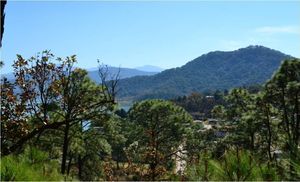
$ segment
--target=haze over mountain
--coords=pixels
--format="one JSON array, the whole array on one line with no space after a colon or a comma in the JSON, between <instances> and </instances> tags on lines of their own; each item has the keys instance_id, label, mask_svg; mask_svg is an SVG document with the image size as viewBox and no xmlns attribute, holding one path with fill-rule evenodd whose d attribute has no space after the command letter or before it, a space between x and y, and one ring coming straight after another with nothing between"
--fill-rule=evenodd
<instances>
[{"instance_id":1,"label":"haze over mountain","mask_svg":"<svg viewBox=\"0 0 300 182\"><path fill-rule=\"evenodd\" d=\"M128 78L136 76L149 75L153 75L159 72L149 72L136 69L130 68L121 68L110 66L108 66L108 71L110 75L115 75L120 71L119 75L120 79ZM89 77L96 82L99 83L99 81L98 68L89 68L91 69L87 69ZM12 73L8 73L6 74L2 74L0 78L5 77L9 80L14 80L14 74Z\"/></svg>"},{"instance_id":2,"label":"haze over mountain","mask_svg":"<svg viewBox=\"0 0 300 182\"><path fill-rule=\"evenodd\" d=\"M195 91L200 92L207 91L211 91L219 89L228 89L236 87L263 83L272 76L273 72L278 68L282 60L283 60L292 56L290 56L275 50L262 46L250 46L233 51L216 51L205 54L189 62L181 67L166 70L155 75L149 76L138 76L121 80L119 87L120 87L119 98L127 100L136 100L148 98L170 98L181 95L185 95Z\"/></svg>"},{"instance_id":3,"label":"haze over mountain","mask_svg":"<svg viewBox=\"0 0 300 182\"><path fill-rule=\"evenodd\" d=\"M110 66L108 66L108 71L111 76L115 75L119 72L120 79L123 79L132 77L136 76L140 76L147 75L145 76L153 75L159 72L152 72L144 71L132 68L121 68ZM99 81L98 68L90 68L92 69L88 69L88 74L91 79L98 83L99 83Z\"/></svg>"},{"instance_id":4,"label":"haze over mountain","mask_svg":"<svg viewBox=\"0 0 300 182\"><path fill-rule=\"evenodd\" d=\"M153 72L160 72L164 70L166 70L157 66L149 65L145 65L143 66L137 67L134 69L142 70L140 71Z\"/></svg>"}]
</instances>

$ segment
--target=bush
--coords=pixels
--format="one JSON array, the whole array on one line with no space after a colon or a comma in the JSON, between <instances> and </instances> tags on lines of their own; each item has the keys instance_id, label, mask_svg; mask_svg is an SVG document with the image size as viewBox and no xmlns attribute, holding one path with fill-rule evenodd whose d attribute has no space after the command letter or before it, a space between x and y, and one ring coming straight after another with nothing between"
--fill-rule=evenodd
<instances>
[{"instance_id":1,"label":"bush","mask_svg":"<svg viewBox=\"0 0 300 182\"><path fill-rule=\"evenodd\" d=\"M53 181L62 180L63 178L58 171L59 165L58 167L58 162L49 160L47 153L41 151L34 148L29 148L29 147L25 149L24 153L17 156L13 155L6 156L1 158L1 180L4 181L42 181L46 180L49 181Z\"/></svg>"},{"instance_id":2,"label":"bush","mask_svg":"<svg viewBox=\"0 0 300 182\"><path fill-rule=\"evenodd\" d=\"M191 165L187 168L186 172L188 180L203 180L208 181L206 180L225 181L241 181L264 180L279 180L276 170L272 165L266 164L259 164L257 160L248 151L242 150L238 151L230 150L225 152L225 153L221 158L217 160L209 159L206 157L202 158L198 164Z\"/></svg>"}]
</instances>

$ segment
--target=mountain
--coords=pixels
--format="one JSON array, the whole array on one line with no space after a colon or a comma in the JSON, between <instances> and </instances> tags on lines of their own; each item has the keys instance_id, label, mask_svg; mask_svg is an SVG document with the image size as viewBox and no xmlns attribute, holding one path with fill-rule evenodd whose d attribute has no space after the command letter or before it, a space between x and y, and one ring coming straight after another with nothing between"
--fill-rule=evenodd
<instances>
[{"instance_id":1,"label":"mountain","mask_svg":"<svg viewBox=\"0 0 300 182\"><path fill-rule=\"evenodd\" d=\"M151 72L161 72L165 69L155 66L149 65L145 65L143 66L134 68L142 71Z\"/></svg>"},{"instance_id":2,"label":"mountain","mask_svg":"<svg viewBox=\"0 0 300 182\"><path fill-rule=\"evenodd\" d=\"M149 72L136 69L130 68L121 68L109 66L108 69L109 74L111 75L115 75L119 72L120 79L130 78L130 77L146 75L147 76L156 74L159 72ZM99 81L98 68L90 68L92 69L88 69L88 74L91 79L98 83L99 83Z\"/></svg>"},{"instance_id":3,"label":"mountain","mask_svg":"<svg viewBox=\"0 0 300 182\"><path fill-rule=\"evenodd\" d=\"M282 60L291 57L291 56L269 48L261 46L248 46L250 47L243 48L233 51L216 51L205 54L189 62L183 66L178 68L169 69L155 75L149 76L138 76L121 80L119 85L120 89L119 95L120 99L129 100L136 100L150 98L171 98L176 96L189 94L196 91L199 92L228 89L235 87L244 86L255 84L261 84L271 77L273 73L279 66Z\"/></svg>"},{"instance_id":4,"label":"mountain","mask_svg":"<svg viewBox=\"0 0 300 182\"><path fill-rule=\"evenodd\" d=\"M120 70L119 77L120 75L120 79L128 78L136 76L149 75L153 75L159 73L157 72L148 72L135 69L129 68L121 68L109 66L108 69L109 74L112 75L116 75ZM87 70L88 72L89 77L96 82L99 83L99 81L98 68L92 68ZM9 80L14 80L14 74L12 73L8 73L6 74L2 74L0 78L5 77Z\"/></svg>"}]
</instances>

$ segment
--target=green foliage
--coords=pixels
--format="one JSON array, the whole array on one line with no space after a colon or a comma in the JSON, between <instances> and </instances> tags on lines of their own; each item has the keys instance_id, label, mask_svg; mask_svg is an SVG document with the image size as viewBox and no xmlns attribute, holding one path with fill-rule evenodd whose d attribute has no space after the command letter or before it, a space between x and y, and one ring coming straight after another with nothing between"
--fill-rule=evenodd
<instances>
[{"instance_id":1,"label":"green foliage","mask_svg":"<svg viewBox=\"0 0 300 182\"><path fill-rule=\"evenodd\" d=\"M184 109L170 102L161 100L147 100L136 104L129 110L129 120L134 123L137 127L136 129L137 139L134 143L130 145L133 150L135 149L138 157L138 161L144 164L148 164L149 166L148 172L145 174L146 178L153 180L159 179L165 172L168 167L167 165L171 158L179 148L179 145L183 143L185 137L189 134L192 123L192 118Z\"/></svg>"},{"instance_id":2,"label":"green foliage","mask_svg":"<svg viewBox=\"0 0 300 182\"><path fill-rule=\"evenodd\" d=\"M212 109L217 105L225 105L224 95L226 95L220 91L215 91L217 92L204 94L197 93L193 93L187 96L180 97L176 97L178 98L170 100L172 101L178 105L182 107L193 116L193 118L197 119L210 118Z\"/></svg>"},{"instance_id":3,"label":"green foliage","mask_svg":"<svg viewBox=\"0 0 300 182\"><path fill-rule=\"evenodd\" d=\"M104 179L105 174L103 168L103 162L99 156L95 154L89 154L91 155L87 155L82 159L84 162L82 166L82 173L80 177L80 180L87 181L98 181L102 179Z\"/></svg>"},{"instance_id":4,"label":"green foliage","mask_svg":"<svg viewBox=\"0 0 300 182\"><path fill-rule=\"evenodd\" d=\"M296 173L296 169L293 164L296 161L300 161L300 156L298 151L300 142L300 59L291 59L284 61L279 69L267 83L265 87L266 97L268 98L268 102L277 110L277 117L279 121L278 127L280 132L283 139L281 144L282 148L289 159L289 171L290 175L288 179L291 180L298 180Z\"/></svg>"},{"instance_id":5,"label":"green foliage","mask_svg":"<svg viewBox=\"0 0 300 182\"><path fill-rule=\"evenodd\" d=\"M212 178L213 173L214 175L214 170L213 166L209 163L209 160L211 160L211 156L206 150L201 153L201 157L198 159L196 164L190 165L188 166L185 172L186 172L186 176L188 180L195 181L207 181Z\"/></svg>"},{"instance_id":6,"label":"green foliage","mask_svg":"<svg viewBox=\"0 0 300 182\"><path fill-rule=\"evenodd\" d=\"M277 171L277 167L274 164L264 163L260 165L260 171L262 180L267 181L278 181L282 178L281 177L278 173Z\"/></svg>"},{"instance_id":7,"label":"green foliage","mask_svg":"<svg viewBox=\"0 0 300 182\"><path fill-rule=\"evenodd\" d=\"M63 176L59 174L58 170L59 168L58 162L49 159L48 154L37 149L32 147L27 147L24 152L24 153L17 156L15 155L9 155L1 158L1 180L6 181L43 181L45 180L50 181L55 181L62 180Z\"/></svg>"},{"instance_id":8,"label":"green foliage","mask_svg":"<svg viewBox=\"0 0 300 182\"><path fill-rule=\"evenodd\" d=\"M243 181L258 180L262 179L259 173L259 169L256 162L250 154L249 152L243 151L238 151L234 152L232 151L228 151L224 154L226 155L221 160L221 162L211 161L210 162L213 167L214 167L215 171L215 173L213 179L214 180L235 181Z\"/></svg>"},{"instance_id":9,"label":"green foliage","mask_svg":"<svg viewBox=\"0 0 300 182\"><path fill-rule=\"evenodd\" d=\"M257 160L263 163L260 166L261 179L268 180L296 180L299 178L297 172L298 168L295 161L299 161L299 155L298 151L300 140L300 89L299 85L300 81L300 63L299 59L290 59L284 61L279 69L266 84L263 90L258 93L250 93L244 89L233 89L226 98L226 106L217 106L213 111L218 118L224 121L223 129L230 128L230 132L221 142L229 146L238 146L249 150L254 155L258 155Z\"/></svg>"},{"instance_id":10,"label":"green foliage","mask_svg":"<svg viewBox=\"0 0 300 182\"><path fill-rule=\"evenodd\" d=\"M72 69L77 57L71 56L63 60L58 57L59 66L51 62L53 55L45 50L44 56L25 60L20 55L14 65L16 76L15 84L5 79L1 86L1 153L1 179L13 181L20 180L70 180L75 179L92 181L97 180L198 180L202 181L213 180L231 181L250 180L300 180L300 156L299 152L300 134L300 59L285 60L279 69L262 89L256 86L232 89L229 93L217 91L200 94L196 93L169 101L159 100L147 100L135 103L128 113L124 110L117 110L115 100L115 88L116 80L107 81L107 72L100 72L102 84L98 85L88 78L86 70ZM170 95L175 95L174 87L166 88L169 84L174 85L183 93L191 91L181 87L181 81L186 82L174 73L174 81L169 76L170 70L162 73L168 83L160 86ZM212 60L212 65L219 63L218 57L224 53L216 52L199 58L201 61ZM213 117L217 119L203 122L195 122L185 109L189 112L198 114L202 117ZM186 79L190 76L186 68L202 65L196 60L177 70L184 73ZM238 58L234 54L226 58L235 58L244 63L253 56ZM166 96L158 90L154 95L147 93L141 97ZM258 48L248 48L242 51L257 53ZM196 81L192 86L204 84ZM262 51L271 51L261 47ZM63 175L58 173L60 167ZM187 164L185 170L181 167ZM229 83L224 83L221 87Z\"/></svg>"},{"instance_id":11,"label":"green foliage","mask_svg":"<svg viewBox=\"0 0 300 182\"><path fill-rule=\"evenodd\" d=\"M207 155L202 158L198 164L192 165L188 167L187 172L187 176L188 180L194 180L201 181L205 180L222 181L237 181L270 180L272 181L280 179L277 174L275 168L265 164L259 164L257 159L251 155L249 151L241 150L235 150L231 149L231 150L225 152L224 156L216 160L207 157Z\"/></svg>"}]
</instances>

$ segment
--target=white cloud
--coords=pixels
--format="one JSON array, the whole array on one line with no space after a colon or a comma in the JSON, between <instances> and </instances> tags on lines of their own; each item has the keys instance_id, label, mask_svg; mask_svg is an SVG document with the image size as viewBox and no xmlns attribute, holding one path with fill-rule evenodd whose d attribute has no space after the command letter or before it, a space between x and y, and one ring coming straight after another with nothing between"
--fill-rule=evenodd
<instances>
[{"instance_id":1,"label":"white cloud","mask_svg":"<svg viewBox=\"0 0 300 182\"><path fill-rule=\"evenodd\" d=\"M300 27L296 26L263 26L265 27L260 27L254 30L257 32L262 33L274 34L272 33L283 33L296 34L300 34Z\"/></svg>"}]
</instances>

